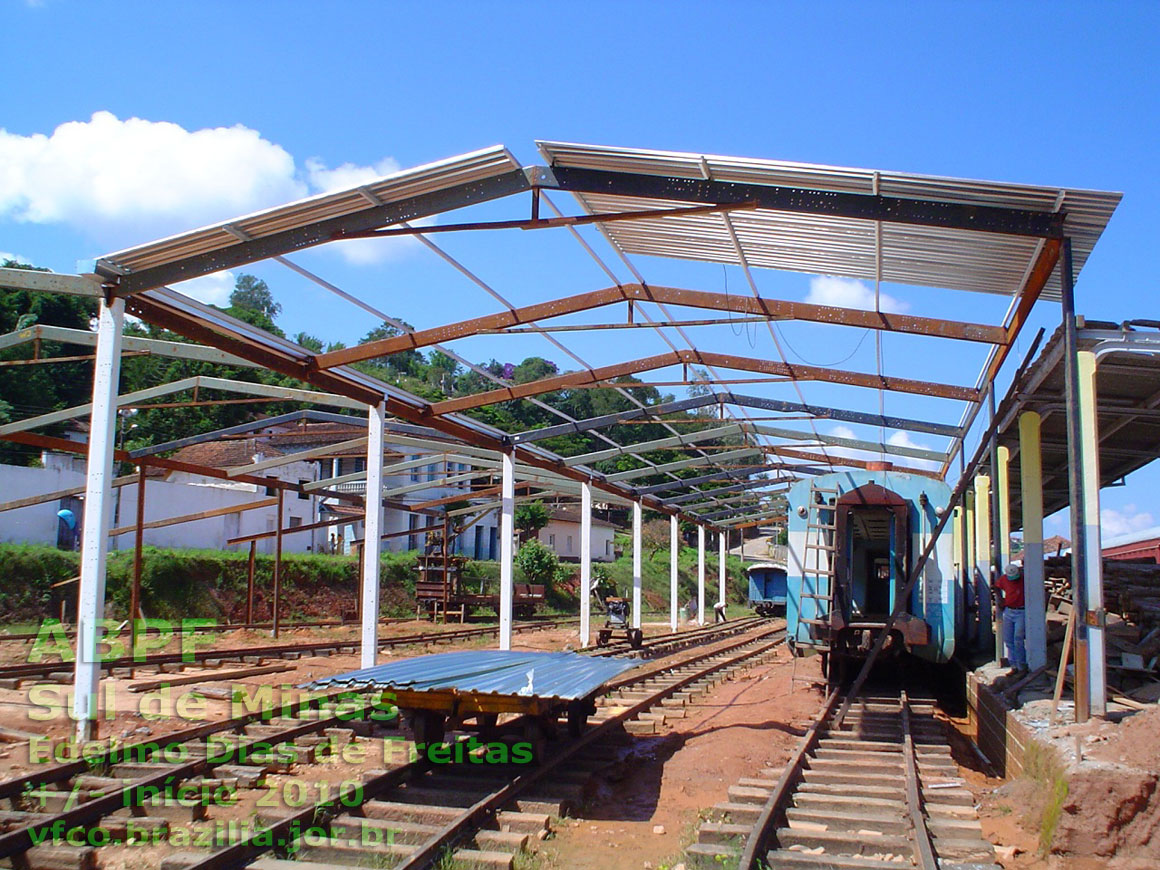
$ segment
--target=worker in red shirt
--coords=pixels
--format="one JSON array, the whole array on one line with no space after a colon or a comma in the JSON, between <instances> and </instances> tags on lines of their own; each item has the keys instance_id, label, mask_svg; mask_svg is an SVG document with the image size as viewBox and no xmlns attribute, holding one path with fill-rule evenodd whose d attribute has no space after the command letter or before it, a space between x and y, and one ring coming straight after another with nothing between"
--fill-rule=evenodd
<instances>
[{"instance_id":1,"label":"worker in red shirt","mask_svg":"<svg viewBox=\"0 0 1160 870\"><path fill-rule=\"evenodd\" d=\"M1026 628L1025 615L1024 582L1020 563L1011 563L994 584L994 591L999 598L998 602L1002 607L1002 635L1008 663L1016 672L1025 672L1027 668L1025 641Z\"/></svg>"}]
</instances>

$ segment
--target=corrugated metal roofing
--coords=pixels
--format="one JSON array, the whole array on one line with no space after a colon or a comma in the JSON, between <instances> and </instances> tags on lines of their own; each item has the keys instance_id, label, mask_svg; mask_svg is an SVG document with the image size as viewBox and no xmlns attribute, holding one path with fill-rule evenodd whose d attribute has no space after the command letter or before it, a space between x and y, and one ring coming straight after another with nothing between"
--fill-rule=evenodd
<instances>
[{"instance_id":1,"label":"corrugated metal roofing","mask_svg":"<svg viewBox=\"0 0 1160 870\"><path fill-rule=\"evenodd\" d=\"M504 146L493 147L393 173L354 188L318 195L104 256L100 261L129 272L154 267L239 244L240 238L227 228L235 228L252 239L260 239L270 235L311 225L326 220L376 208L380 205L498 176L520 168L520 164Z\"/></svg>"},{"instance_id":2,"label":"corrugated metal roofing","mask_svg":"<svg viewBox=\"0 0 1160 870\"><path fill-rule=\"evenodd\" d=\"M612 657L595 658L574 653L559 652L464 651L430 655L385 664L313 681L308 688L320 689L340 686L406 689L421 691L448 689L469 693L572 699L589 696L612 678L639 665L638 661Z\"/></svg>"},{"instance_id":3,"label":"corrugated metal roofing","mask_svg":"<svg viewBox=\"0 0 1160 870\"><path fill-rule=\"evenodd\" d=\"M1121 198L1121 193L1023 185L778 161L540 141L536 144L552 166L867 194L1067 214L1066 229L1073 242L1074 269L1077 276ZM1039 239L954 229L882 223L882 281L1010 295L1020 290L1042 244ZM761 209L732 212L730 218L749 264L772 269L874 280L876 273L876 228L875 221ZM604 224L605 231L624 252L737 264L738 256L721 215L705 214L675 218L623 221ZM574 194L588 212L599 213L672 207L674 201L588 193ZM1053 273L1043 297L1059 299L1058 275Z\"/></svg>"}]
</instances>

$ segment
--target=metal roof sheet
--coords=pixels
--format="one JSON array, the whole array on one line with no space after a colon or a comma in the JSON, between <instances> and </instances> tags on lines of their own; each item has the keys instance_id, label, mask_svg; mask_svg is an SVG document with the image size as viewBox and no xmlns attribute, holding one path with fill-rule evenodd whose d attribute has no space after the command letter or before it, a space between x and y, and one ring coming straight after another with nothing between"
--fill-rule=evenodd
<instances>
[{"instance_id":1,"label":"metal roof sheet","mask_svg":"<svg viewBox=\"0 0 1160 870\"><path fill-rule=\"evenodd\" d=\"M1098 354L1095 391L1098 419L1099 486L1107 487L1156 459L1160 432L1160 338L1154 330L1120 330L1115 324L1088 322L1078 333L1078 349ZM1041 457L1044 517L1068 506L1068 471L1072 462L1066 424L1062 326L1047 343L1037 359L1012 386L999 406L997 442L1010 450L1009 480L1019 481L1021 463L1019 414L1027 409L1041 413ZM1022 498L1018 486L1011 487L1010 518L1012 530L1022 528ZM1129 339L1134 336L1145 340L1137 350L1115 350L1117 336ZM985 454L979 468L989 469L989 458Z\"/></svg>"},{"instance_id":2,"label":"metal roof sheet","mask_svg":"<svg viewBox=\"0 0 1160 870\"><path fill-rule=\"evenodd\" d=\"M504 146L498 146L403 170L353 188L318 195L106 255L98 259L104 264L129 272L155 267L239 244L241 240L235 230L252 239L259 239L282 232L308 226L326 220L376 208L381 205L497 176L520 168L520 164Z\"/></svg>"},{"instance_id":3,"label":"metal roof sheet","mask_svg":"<svg viewBox=\"0 0 1160 870\"><path fill-rule=\"evenodd\" d=\"M340 686L406 689L420 691L452 689L464 693L470 693L572 699L583 698L598 690L603 684L623 672L639 666L639 661L615 657L596 658L569 652L523 652L487 650L441 653L393 662L313 681L307 687L317 689Z\"/></svg>"},{"instance_id":4,"label":"metal roof sheet","mask_svg":"<svg viewBox=\"0 0 1160 870\"><path fill-rule=\"evenodd\" d=\"M1046 212L1065 211L1067 234L1072 238L1074 267L1077 276L1121 198L1121 193L1014 184L790 162L540 141L536 143L551 166L864 194ZM1043 242L1035 238L883 222L882 227L882 281L1009 295L1020 291ZM875 280L876 274L876 223L870 220L760 209L733 212L729 215L748 264L765 268ZM735 264L740 260L721 215L705 214L674 218L644 219L603 224L605 233L625 252ZM670 207L674 201L591 193L573 194L590 214ZM1059 299L1058 274L1052 274L1043 297Z\"/></svg>"}]
</instances>

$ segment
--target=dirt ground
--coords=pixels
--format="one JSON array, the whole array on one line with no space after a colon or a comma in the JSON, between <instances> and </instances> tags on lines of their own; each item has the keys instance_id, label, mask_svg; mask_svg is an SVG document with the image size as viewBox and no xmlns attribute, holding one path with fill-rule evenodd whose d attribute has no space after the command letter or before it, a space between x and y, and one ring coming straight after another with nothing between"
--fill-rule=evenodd
<instances>
[{"instance_id":1,"label":"dirt ground","mask_svg":"<svg viewBox=\"0 0 1160 870\"><path fill-rule=\"evenodd\" d=\"M1037 728L1040 738L1054 748L1054 760L1038 765L1045 770L1036 777L1027 776L1005 781L979 772L979 763L960 768L968 785L976 795L985 836L996 844L1000 864L1009 870L1152 870L1160 865L1160 707L1124 715L1122 710L1105 720L1093 719L1086 723ZM1033 701L1024 705L1022 719L1035 721L1049 702ZM1041 831L1053 831L1046 855L1041 848ZM1052 827L1053 810L1059 821Z\"/></svg>"},{"instance_id":2,"label":"dirt ground","mask_svg":"<svg viewBox=\"0 0 1160 870\"><path fill-rule=\"evenodd\" d=\"M541 845L540 866L573 870L602 870L670 866L680 860L682 849L694 839L702 812L727 799L728 788L766 765L783 766L819 707L819 692L799 684L795 692L790 691L791 666L788 651L782 647L775 662L758 667L721 686L689 710L687 718L666 720L658 735L633 738L618 751L619 762L597 776L584 808L560 825L556 838ZM809 666L799 662L799 673L811 673Z\"/></svg>"}]
</instances>

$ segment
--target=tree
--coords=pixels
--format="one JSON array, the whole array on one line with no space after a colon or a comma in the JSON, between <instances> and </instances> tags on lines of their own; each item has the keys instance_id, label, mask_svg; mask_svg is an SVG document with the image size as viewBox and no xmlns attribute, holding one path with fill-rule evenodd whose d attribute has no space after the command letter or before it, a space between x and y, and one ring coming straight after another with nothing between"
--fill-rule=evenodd
<instances>
[{"instance_id":1,"label":"tree","mask_svg":"<svg viewBox=\"0 0 1160 870\"><path fill-rule=\"evenodd\" d=\"M541 501L522 503L516 507L514 514L514 526L520 534L520 540L524 541L535 537L539 530L546 526L550 520L550 513Z\"/></svg>"},{"instance_id":2,"label":"tree","mask_svg":"<svg viewBox=\"0 0 1160 870\"><path fill-rule=\"evenodd\" d=\"M522 544L515 558L516 563L530 583L549 585L556 576L560 561L554 551L536 540L531 540Z\"/></svg>"},{"instance_id":3,"label":"tree","mask_svg":"<svg viewBox=\"0 0 1160 870\"><path fill-rule=\"evenodd\" d=\"M641 534L642 546L649 548L649 560L653 558L659 550L669 545L670 541L670 524L668 520L657 518L642 524Z\"/></svg>"},{"instance_id":4,"label":"tree","mask_svg":"<svg viewBox=\"0 0 1160 870\"><path fill-rule=\"evenodd\" d=\"M41 341L40 351L43 358L74 356L79 359L47 365L0 366L0 391L11 417L23 418L85 403L91 400L92 362L83 358L93 353L91 347L70 345L54 341ZM37 325L59 326L89 332L91 319L97 315L97 300L87 297L12 289L0 289L0 335ZM24 464L34 460L39 451L32 447L0 441L0 460L10 464ZM30 359L33 354L32 342L0 350L0 361ZM43 269L0 256L0 267L31 271L49 271ZM66 423L46 429L45 434L58 435L64 431Z\"/></svg>"},{"instance_id":5,"label":"tree","mask_svg":"<svg viewBox=\"0 0 1160 870\"><path fill-rule=\"evenodd\" d=\"M229 297L230 307L256 312L263 315L271 321L275 320L282 311L282 306L274 300L271 292L265 281L252 275L243 273L236 279L235 288Z\"/></svg>"},{"instance_id":6,"label":"tree","mask_svg":"<svg viewBox=\"0 0 1160 870\"><path fill-rule=\"evenodd\" d=\"M324 346L322 340L304 331L299 331L292 339L294 342L302 347L315 353L319 353L323 352Z\"/></svg>"}]
</instances>

